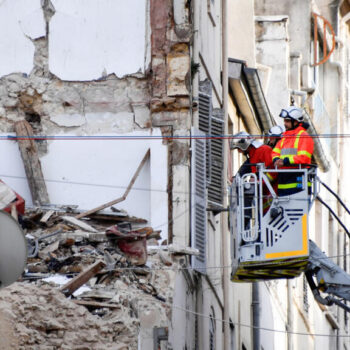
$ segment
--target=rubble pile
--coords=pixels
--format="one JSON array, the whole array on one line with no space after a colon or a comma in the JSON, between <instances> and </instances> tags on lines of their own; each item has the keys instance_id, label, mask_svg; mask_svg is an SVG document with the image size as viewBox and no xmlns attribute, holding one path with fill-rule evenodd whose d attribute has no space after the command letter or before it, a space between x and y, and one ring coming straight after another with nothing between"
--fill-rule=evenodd
<instances>
[{"instance_id":1,"label":"rubble pile","mask_svg":"<svg viewBox=\"0 0 350 350\"><path fill-rule=\"evenodd\" d=\"M118 212L112 215L98 215L88 220L75 218L75 213L69 207L59 210L50 210L34 209L26 212L21 221L26 233L29 256L25 273L20 281L2 290L0 294L0 302L2 314L13 327L14 336L10 348L26 349L78 349L137 349L138 337L141 328L151 330L155 327L167 325L171 315L175 261L166 251L161 252L158 244L159 232L145 226L145 220L129 217L126 213ZM151 250L146 247L151 245L159 248Z\"/></svg>"}]
</instances>

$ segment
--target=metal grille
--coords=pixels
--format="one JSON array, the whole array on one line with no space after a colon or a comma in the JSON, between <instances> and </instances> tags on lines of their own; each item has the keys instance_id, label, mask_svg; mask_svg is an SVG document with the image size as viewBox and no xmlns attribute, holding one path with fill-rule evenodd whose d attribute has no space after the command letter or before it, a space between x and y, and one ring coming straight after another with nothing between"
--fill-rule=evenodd
<instances>
[{"instance_id":1,"label":"metal grille","mask_svg":"<svg viewBox=\"0 0 350 350\"><path fill-rule=\"evenodd\" d=\"M205 145L205 139L193 139L192 144L191 182L192 188L192 208L191 212L192 214L191 221L192 243L192 247L193 247L199 250L199 255L192 258L192 264L194 269L202 273L206 273L206 230L207 226L206 199L206 168ZM192 133L203 137L205 134L193 128Z\"/></svg>"}]
</instances>

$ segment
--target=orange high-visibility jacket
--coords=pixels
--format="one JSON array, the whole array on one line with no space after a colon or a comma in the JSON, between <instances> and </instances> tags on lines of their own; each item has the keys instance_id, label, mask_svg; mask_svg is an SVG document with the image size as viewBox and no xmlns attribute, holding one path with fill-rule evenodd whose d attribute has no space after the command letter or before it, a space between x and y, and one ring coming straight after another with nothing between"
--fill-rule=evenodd
<instances>
[{"instance_id":1,"label":"orange high-visibility jacket","mask_svg":"<svg viewBox=\"0 0 350 350\"><path fill-rule=\"evenodd\" d=\"M284 166L288 167L288 165L297 164L310 164L312 155L314 150L314 142L312 138L306 131L304 127L299 126L295 129L284 132L281 139L276 145L272 152L272 159L274 163L278 159L282 159L284 163Z\"/></svg>"},{"instance_id":2,"label":"orange high-visibility jacket","mask_svg":"<svg viewBox=\"0 0 350 350\"><path fill-rule=\"evenodd\" d=\"M290 168L291 165L298 164L310 164L314 147L314 142L311 136L306 132L305 128L300 125L295 129L286 131L282 136L281 140L276 145L272 152L272 158L274 162L278 159L282 159L284 163L284 168ZM287 195L296 193L302 190L302 179L299 173L296 172L292 173L280 173L278 176L278 195ZM310 181L307 186L311 186Z\"/></svg>"}]
</instances>

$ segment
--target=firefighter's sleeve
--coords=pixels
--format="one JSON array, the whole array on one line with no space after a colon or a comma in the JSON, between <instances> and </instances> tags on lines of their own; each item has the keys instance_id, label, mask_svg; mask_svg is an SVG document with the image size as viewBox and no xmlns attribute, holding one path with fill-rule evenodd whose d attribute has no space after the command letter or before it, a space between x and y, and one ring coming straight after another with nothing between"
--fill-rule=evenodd
<instances>
[{"instance_id":1,"label":"firefighter's sleeve","mask_svg":"<svg viewBox=\"0 0 350 350\"><path fill-rule=\"evenodd\" d=\"M280 159L281 153L281 147L282 141L284 139L279 140L275 147L272 151L272 158L273 164L276 160Z\"/></svg>"}]
</instances>

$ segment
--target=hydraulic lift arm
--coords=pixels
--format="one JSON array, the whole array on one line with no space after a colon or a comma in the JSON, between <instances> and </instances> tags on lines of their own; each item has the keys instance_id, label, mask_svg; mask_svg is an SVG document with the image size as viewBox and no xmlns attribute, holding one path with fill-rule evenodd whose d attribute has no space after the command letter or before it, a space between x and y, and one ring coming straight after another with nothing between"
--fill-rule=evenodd
<instances>
[{"instance_id":1,"label":"hydraulic lift arm","mask_svg":"<svg viewBox=\"0 0 350 350\"><path fill-rule=\"evenodd\" d=\"M316 300L324 305L331 305L335 304L350 312L350 307L345 304L344 301L350 301L350 275L343 270L323 253L314 242L309 241L310 252L308 265L305 274L310 287ZM350 237L349 231L339 218L327 204L317 195L317 200L321 202L331 213L342 227L348 236ZM350 214L349 210L339 196L318 178L318 180L340 203L346 211ZM333 296L322 297L320 291L331 294ZM317 285L315 282L314 277L317 279Z\"/></svg>"},{"instance_id":2,"label":"hydraulic lift arm","mask_svg":"<svg viewBox=\"0 0 350 350\"><path fill-rule=\"evenodd\" d=\"M347 306L344 301L350 301L350 275L343 270L322 252L313 241L309 240L310 251L309 260L305 274L310 287L315 298L318 302L324 305L331 305L335 304L347 311L350 312L350 307ZM320 291L331 295L322 298ZM316 283L314 278L316 278L317 284Z\"/></svg>"}]
</instances>

